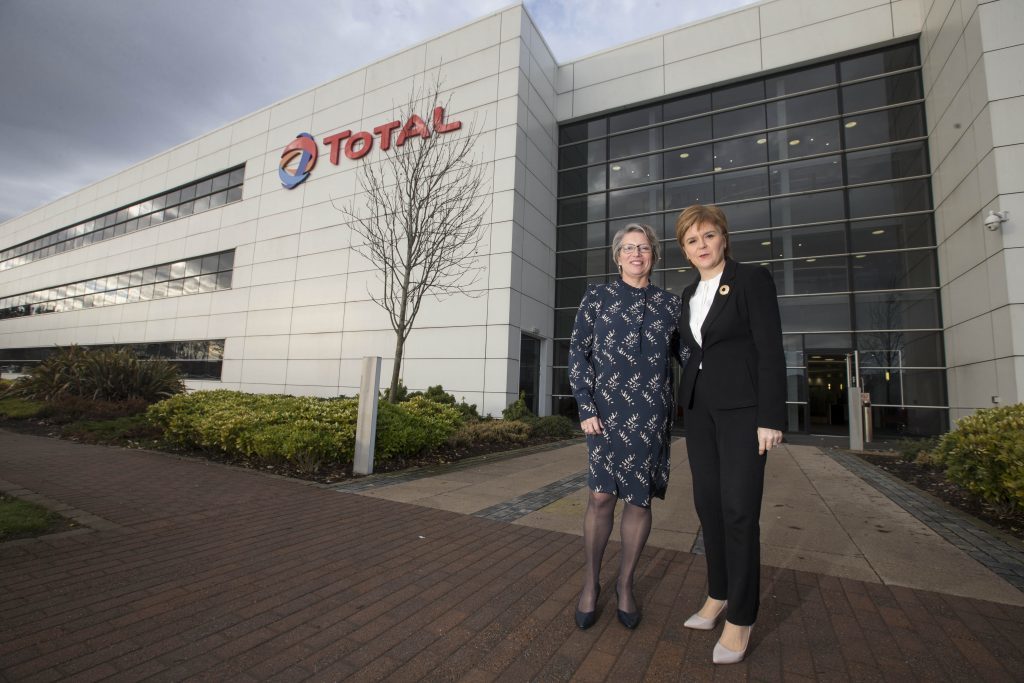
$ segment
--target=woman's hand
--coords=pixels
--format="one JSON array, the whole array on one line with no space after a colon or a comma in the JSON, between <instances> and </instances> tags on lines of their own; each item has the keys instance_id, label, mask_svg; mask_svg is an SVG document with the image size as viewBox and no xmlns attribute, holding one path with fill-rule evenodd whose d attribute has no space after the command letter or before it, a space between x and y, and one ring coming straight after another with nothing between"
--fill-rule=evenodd
<instances>
[{"instance_id":1,"label":"woman's hand","mask_svg":"<svg viewBox=\"0 0 1024 683\"><path fill-rule=\"evenodd\" d=\"M764 454L773 447L781 444L783 435L781 431L773 429L757 427L757 435L759 450L759 454Z\"/></svg>"},{"instance_id":2,"label":"woman's hand","mask_svg":"<svg viewBox=\"0 0 1024 683\"><path fill-rule=\"evenodd\" d=\"M582 431L588 435L598 435L603 434L604 427L602 421L596 416L580 422Z\"/></svg>"}]
</instances>

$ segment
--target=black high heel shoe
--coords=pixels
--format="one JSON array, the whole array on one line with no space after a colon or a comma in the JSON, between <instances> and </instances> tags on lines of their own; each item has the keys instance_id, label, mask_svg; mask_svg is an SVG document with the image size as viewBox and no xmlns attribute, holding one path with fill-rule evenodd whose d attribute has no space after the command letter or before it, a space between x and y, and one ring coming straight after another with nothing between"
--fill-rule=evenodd
<instances>
[{"instance_id":1,"label":"black high heel shoe","mask_svg":"<svg viewBox=\"0 0 1024 683\"><path fill-rule=\"evenodd\" d=\"M632 630L636 628L640 622L641 614L639 610L632 612L626 612L618 608L618 589L616 585L616 596L617 618L622 625L628 629Z\"/></svg>"},{"instance_id":2,"label":"black high heel shoe","mask_svg":"<svg viewBox=\"0 0 1024 683\"><path fill-rule=\"evenodd\" d=\"M582 630L586 630L595 624L597 620L597 600L599 599L600 591L600 586L598 586L595 596L595 609L589 612L581 612L578 608L578 602L575 612L575 624Z\"/></svg>"}]
</instances>

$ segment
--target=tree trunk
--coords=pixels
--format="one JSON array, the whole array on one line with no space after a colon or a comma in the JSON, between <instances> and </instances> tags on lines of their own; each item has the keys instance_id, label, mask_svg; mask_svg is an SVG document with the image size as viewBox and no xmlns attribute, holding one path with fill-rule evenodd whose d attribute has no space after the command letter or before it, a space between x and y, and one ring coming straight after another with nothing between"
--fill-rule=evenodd
<instances>
[{"instance_id":1,"label":"tree trunk","mask_svg":"<svg viewBox=\"0 0 1024 683\"><path fill-rule=\"evenodd\" d=\"M398 387L400 376L401 365L404 348L404 340L401 333L397 333L394 361L389 393L389 402L393 404L398 403Z\"/></svg>"}]
</instances>

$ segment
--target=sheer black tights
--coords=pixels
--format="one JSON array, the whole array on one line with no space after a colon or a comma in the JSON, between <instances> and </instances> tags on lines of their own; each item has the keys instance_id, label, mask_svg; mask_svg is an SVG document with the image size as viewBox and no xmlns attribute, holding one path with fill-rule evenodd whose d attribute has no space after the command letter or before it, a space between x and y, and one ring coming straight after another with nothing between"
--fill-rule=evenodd
<instances>
[{"instance_id":1,"label":"sheer black tights","mask_svg":"<svg viewBox=\"0 0 1024 683\"><path fill-rule=\"evenodd\" d=\"M589 612L595 609L600 580L600 570L603 557L614 523L614 513L617 500L615 495L590 491L587 508L584 518L584 545L585 559L584 582L578 605L580 611ZM629 613L637 610L632 589L634 576L637 564L650 532L652 521L651 509L626 503L620 522L621 553L619 574L616 585L619 596L618 608Z\"/></svg>"}]
</instances>

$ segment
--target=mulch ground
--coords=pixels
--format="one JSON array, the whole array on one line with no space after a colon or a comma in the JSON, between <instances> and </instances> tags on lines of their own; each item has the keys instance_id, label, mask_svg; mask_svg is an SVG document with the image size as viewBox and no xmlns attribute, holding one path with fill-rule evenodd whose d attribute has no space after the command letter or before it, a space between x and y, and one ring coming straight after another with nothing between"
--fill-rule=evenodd
<instances>
[{"instance_id":1,"label":"mulch ground","mask_svg":"<svg viewBox=\"0 0 1024 683\"><path fill-rule=\"evenodd\" d=\"M960 486L947 480L942 469L927 465L909 461L896 454L864 452L857 454L862 460L887 472L959 510L978 519L1019 539L1024 540L1024 514L1001 509L986 502Z\"/></svg>"}]
</instances>

